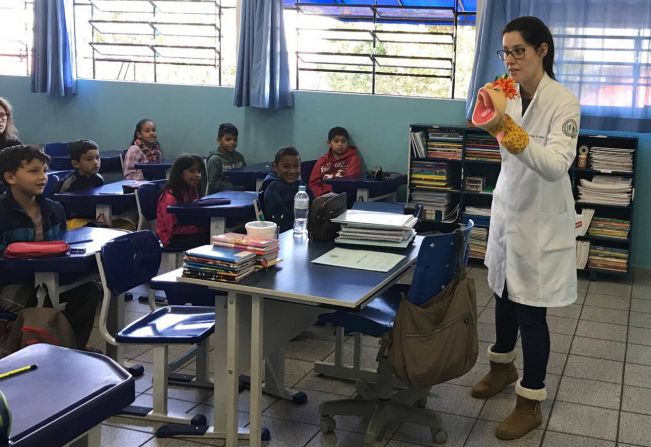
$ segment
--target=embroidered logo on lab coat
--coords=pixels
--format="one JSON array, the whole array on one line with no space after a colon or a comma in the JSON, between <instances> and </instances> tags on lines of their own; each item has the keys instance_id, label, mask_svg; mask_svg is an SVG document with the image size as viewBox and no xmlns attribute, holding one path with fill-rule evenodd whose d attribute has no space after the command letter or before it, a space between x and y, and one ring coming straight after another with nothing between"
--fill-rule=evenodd
<instances>
[{"instance_id":1,"label":"embroidered logo on lab coat","mask_svg":"<svg viewBox=\"0 0 651 447\"><path fill-rule=\"evenodd\" d=\"M576 121L573 119L568 119L563 123L562 128L563 133L567 136L571 138L576 138L578 134L578 127Z\"/></svg>"}]
</instances>

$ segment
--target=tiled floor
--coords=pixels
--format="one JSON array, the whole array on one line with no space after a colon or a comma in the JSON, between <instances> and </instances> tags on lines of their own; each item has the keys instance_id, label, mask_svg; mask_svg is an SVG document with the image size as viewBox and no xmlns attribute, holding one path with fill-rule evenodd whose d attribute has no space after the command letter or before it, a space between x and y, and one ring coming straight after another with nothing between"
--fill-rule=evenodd
<instances>
[{"instance_id":1,"label":"tiled floor","mask_svg":"<svg viewBox=\"0 0 651 447\"><path fill-rule=\"evenodd\" d=\"M625 446L632 445L651 446L651 272L638 271L631 280L616 281L580 279L578 303L564 308L550 309L548 318L552 342L547 381L549 399L543 404L544 421L541 427L518 441L502 442L493 437L495 427L511 410L515 399L513 385L499 395L487 400L476 400L470 396L470 387L487 369L486 350L494 335L493 304L487 284L485 269L476 265L469 272L476 282L478 298L480 354L477 365L464 376L431 389L428 407L441 411L450 446ZM337 431L332 435L322 435L319 430L318 403L327 400L350 396L354 393L354 384L315 376L312 365L315 360L332 359L334 350L332 329L314 326L309 329L287 346L287 383L309 395L308 404L300 406L264 395L263 423L271 430L272 439L267 446L363 446L364 422L354 417L337 417ZM156 439L153 434L158 425L133 418L113 417L102 425L103 447L221 445L196 439ZM212 415L211 392L171 387L171 407L179 411ZM406 424L389 430L384 440L376 445L391 447L410 447L432 445L428 429ZM129 349L127 357L146 366L146 375L136 381L138 403L151 401L151 353L144 349ZM362 360L369 368L374 365L377 340L365 338L366 352ZM147 311L146 306L134 300L127 307L132 319ZM96 331L92 340L97 347L103 346ZM347 356L351 356L351 340L347 344ZM247 422L247 413L242 412L240 421ZM516 362L522 368L521 355ZM245 401L246 391L240 398Z\"/></svg>"}]
</instances>

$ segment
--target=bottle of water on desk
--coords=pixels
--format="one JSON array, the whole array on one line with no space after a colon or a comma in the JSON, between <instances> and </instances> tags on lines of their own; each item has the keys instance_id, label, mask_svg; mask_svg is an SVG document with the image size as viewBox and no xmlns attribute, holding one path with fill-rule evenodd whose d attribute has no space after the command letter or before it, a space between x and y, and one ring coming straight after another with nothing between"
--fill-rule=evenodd
<instances>
[{"instance_id":1,"label":"bottle of water on desk","mask_svg":"<svg viewBox=\"0 0 651 447\"><path fill-rule=\"evenodd\" d=\"M305 233L309 209L309 197L306 191L305 186L301 185L299 189L294 198L294 229L293 227L294 234L301 234Z\"/></svg>"}]
</instances>

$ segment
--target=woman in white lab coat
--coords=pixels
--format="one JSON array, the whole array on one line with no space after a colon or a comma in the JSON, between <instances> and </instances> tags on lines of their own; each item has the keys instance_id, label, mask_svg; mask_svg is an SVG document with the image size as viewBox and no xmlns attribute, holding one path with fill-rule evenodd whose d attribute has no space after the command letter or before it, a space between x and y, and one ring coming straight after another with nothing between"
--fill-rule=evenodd
<instances>
[{"instance_id":1,"label":"woman in white lab coat","mask_svg":"<svg viewBox=\"0 0 651 447\"><path fill-rule=\"evenodd\" d=\"M520 148L504 147L504 136L497 133L502 159L501 171L493 195L488 245L485 263L488 268L488 283L495 295L496 343L489 348L490 372L472 388L472 396L479 398L488 398L500 392L508 385L516 381L516 406L512 413L497 427L496 436L502 439L517 439L541 424L540 403L546 399L545 379L550 347L549 333L546 321L546 308L569 305L577 299L577 284L575 263L574 202L568 171L575 157L580 111L578 99L555 80L553 71L554 45L550 31L544 23L535 17L520 17L507 24L502 33L503 50L497 52L519 89L519 98L508 101L506 112L526 133L527 140ZM524 371L520 381L514 363L518 329L521 333Z\"/></svg>"}]
</instances>

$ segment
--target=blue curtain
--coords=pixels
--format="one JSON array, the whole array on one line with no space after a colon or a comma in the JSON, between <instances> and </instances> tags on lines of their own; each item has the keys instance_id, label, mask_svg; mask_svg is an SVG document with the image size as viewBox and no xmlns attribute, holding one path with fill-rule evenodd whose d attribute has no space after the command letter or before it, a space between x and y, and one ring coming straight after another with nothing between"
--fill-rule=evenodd
<instances>
[{"instance_id":1,"label":"blue curtain","mask_svg":"<svg viewBox=\"0 0 651 447\"><path fill-rule=\"evenodd\" d=\"M651 3L647 0L531 0L483 1L478 33L477 48L467 103L467 118L471 116L477 90L486 82L491 81L496 75L505 71L503 63L498 60L495 52L501 48L501 30L507 22L520 16L531 15L538 17L548 25L553 34L556 52L554 68L557 80L578 96L582 107L581 128L651 132L651 38L649 34L651 27Z\"/></svg>"},{"instance_id":2,"label":"blue curtain","mask_svg":"<svg viewBox=\"0 0 651 447\"><path fill-rule=\"evenodd\" d=\"M77 93L75 66L73 5L71 0L40 0L35 2L33 61L31 80L31 92L43 92L55 96L71 96Z\"/></svg>"},{"instance_id":3,"label":"blue curtain","mask_svg":"<svg viewBox=\"0 0 651 447\"><path fill-rule=\"evenodd\" d=\"M290 88L288 57L284 26L282 0L247 0L242 2L239 49L234 97L234 106L246 106L271 109L276 109L293 106L293 95Z\"/></svg>"}]
</instances>

